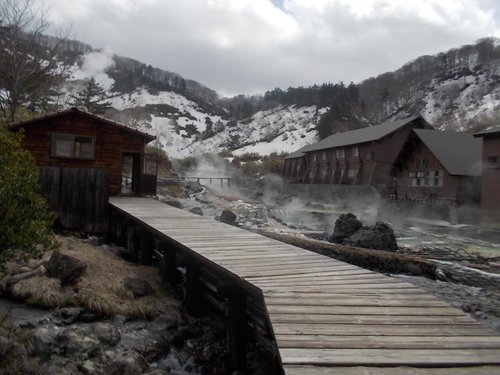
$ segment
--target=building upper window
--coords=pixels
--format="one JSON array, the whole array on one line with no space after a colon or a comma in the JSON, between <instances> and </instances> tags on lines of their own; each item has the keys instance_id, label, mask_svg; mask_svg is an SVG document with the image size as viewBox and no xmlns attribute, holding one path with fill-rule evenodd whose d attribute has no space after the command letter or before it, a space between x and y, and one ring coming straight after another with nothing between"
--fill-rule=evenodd
<instances>
[{"instance_id":1,"label":"building upper window","mask_svg":"<svg viewBox=\"0 0 500 375\"><path fill-rule=\"evenodd\" d=\"M365 160L370 161L370 160L374 160L374 152L372 151L368 152L365 155Z\"/></svg>"},{"instance_id":2,"label":"building upper window","mask_svg":"<svg viewBox=\"0 0 500 375\"><path fill-rule=\"evenodd\" d=\"M417 159L417 169L427 169L428 165L428 160L426 159Z\"/></svg>"},{"instance_id":3,"label":"building upper window","mask_svg":"<svg viewBox=\"0 0 500 375\"><path fill-rule=\"evenodd\" d=\"M345 153L343 148L340 148L335 150L335 154L337 159L344 159L345 157Z\"/></svg>"},{"instance_id":4,"label":"building upper window","mask_svg":"<svg viewBox=\"0 0 500 375\"><path fill-rule=\"evenodd\" d=\"M327 160L327 154L324 150L322 153L322 160L325 161Z\"/></svg>"},{"instance_id":5,"label":"building upper window","mask_svg":"<svg viewBox=\"0 0 500 375\"><path fill-rule=\"evenodd\" d=\"M500 168L500 156L489 156L487 159L487 167L490 168Z\"/></svg>"},{"instance_id":6,"label":"building upper window","mask_svg":"<svg viewBox=\"0 0 500 375\"><path fill-rule=\"evenodd\" d=\"M84 136L68 134L52 134L51 156L53 157L78 159L91 160L95 158L95 137L89 136Z\"/></svg>"},{"instance_id":7,"label":"building upper window","mask_svg":"<svg viewBox=\"0 0 500 375\"><path fill-rule=\"evenodd\" d=\"M359 150L357 146L353 146L351 149L351 157L359 157Z\"/></svg>"}]
</instances>

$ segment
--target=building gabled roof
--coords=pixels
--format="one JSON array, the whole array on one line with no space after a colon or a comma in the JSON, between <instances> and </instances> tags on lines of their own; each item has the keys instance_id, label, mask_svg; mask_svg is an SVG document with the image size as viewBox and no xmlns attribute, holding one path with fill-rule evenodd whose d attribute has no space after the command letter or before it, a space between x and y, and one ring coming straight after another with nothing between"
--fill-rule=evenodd
<instances>
[{"instance_id":1,"label":"building gabled roof","mask_svg":"<svg viewBox=\"0 0 500 375\"><path fill-rule=\"evenodd\" d=\"M285 157L283 158L286 159L299 158L305 155L305 153L308 149L314 145L315 144L309 144L311 145L307 145L299 149L294 152L289 154Z\"/></svg>"},{"instance_id":2,"label":"building gabled roof","mask_svg":"<svg viewBox=\"0 0 500 375\"><path fill-rule=\"evenodd\" d=\"M473 134L448 131L443 131L424 129L413 129L414 132L439 161L450 175L481 176L482 144L482 140L474 138Z\"/></svg>"},{"instance_id":3,"label":"building gabled roof","mask_svg":"<svg viewBox=\"0 0 500 375\"><path fill-rule=\"evenodd\" d=\"M420 115L408 118L394 121L387 121L379 125L338 133L332 135L313 145L306 150L306 152L334 148L374 141L381 139L391 134L410 123L416 121L418 121L422 123L425 128L432 128Z\"/></svg>"},{"instance_id":4,"label":"building gabled roof","mask_svg":"<svg viewBox=\"0 0 500 375\"><path fill-rule=\"evenodd\" d=\"M474 134L474 137L483 137L487 138L492 137L496 137L500 136L500 126L487 130L482 131Z\"/></svg>"},{"instance_id":5,"label":"building gabled roof","mask_svg":"<svg viewBox=\"0 0 500 375\"><path fill-rule=\"evenodd\" d=\"M9 123L8 128L12 130L16 130L20 128L33 125L42 121L74 113L94 119L121 130L135 134L143 138L147 141L146 143L150 142L156 138L156 137L144 132L135 129L123 124L119 123L107 118L90 113L75 107L65 110L59 111L44 115L32 118L32 119L10 124Z\"/></svg>"}]
</instances>

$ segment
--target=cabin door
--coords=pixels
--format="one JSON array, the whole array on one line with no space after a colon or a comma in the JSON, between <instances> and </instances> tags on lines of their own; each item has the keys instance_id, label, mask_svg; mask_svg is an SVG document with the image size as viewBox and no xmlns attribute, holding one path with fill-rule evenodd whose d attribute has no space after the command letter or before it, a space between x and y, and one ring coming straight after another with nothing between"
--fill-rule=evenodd
<instances>
[{"instance_id":1,"label":"cabin door","mask_svg":"<svg viewBox=\"0 0 500 375\"><path fill-rule=\"evenodd\" d=\"M140 153L122 153L122 162L121 185L121 194L127 194L131 195L136 194L138 190L140 171Z\"/></svg>"}]
</instances>

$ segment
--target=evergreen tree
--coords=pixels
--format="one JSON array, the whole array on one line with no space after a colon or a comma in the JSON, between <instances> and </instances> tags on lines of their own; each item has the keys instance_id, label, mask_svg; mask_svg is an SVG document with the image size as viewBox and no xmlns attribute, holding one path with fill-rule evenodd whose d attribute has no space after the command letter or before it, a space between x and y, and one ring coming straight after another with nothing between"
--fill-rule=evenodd
<instances>
[{"instance_id":1,"label":"evergreen tree","mask_svg":"<svg viewBox=\"0 0 500 375\"><path fill-rule=\"evenodd\" d=\"M88 112L96 114L104 114L111 106L111 102L106 100L110 97L105 93L103 88L96 82L94 78L91 78L87 83L83 89L76 93L76 95L71 95L72 101L68 103L72 106L84 108Z\"/></svg>"}]
</instances>

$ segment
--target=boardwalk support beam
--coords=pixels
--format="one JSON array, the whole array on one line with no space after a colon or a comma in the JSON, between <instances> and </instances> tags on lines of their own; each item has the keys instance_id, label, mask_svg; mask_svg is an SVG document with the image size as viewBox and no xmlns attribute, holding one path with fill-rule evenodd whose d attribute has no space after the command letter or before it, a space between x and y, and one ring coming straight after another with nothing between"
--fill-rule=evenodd
<instances>
[{"instance_id":1,"label":"boardwalk support beam","mask_svg":"<svg viewBox=\"0 0 500 375\"><path fill-rule=\"evenodd\" d=\"M246 346L248 338L248 323L246 295L243 291L232 283L224 283L219 288L221 293L227 300L227 305L228 307L226 320L227 334L227 341L229 352L230 350L232 364L235 370L242 371L246 371Z\"/></svg>"},{"instance_id":2,"label":"boardwalk support beam","mask_svg":"<svg viewBox=\"0 0 500 375\"><path fill-rule=\"evenodd\" d=\"M185 295L184 300L184 305L188 313L196 318L202 314L202 310L201 301L202 297L201 292L202 284L200 280L200 270L198 266L194 265L189 265L186 269Z\"/></svg>"},{"instance_id":3,"label":"boardwalk support beam","mask_svg":"<svg viewBox=\"0 0 500 375\"><path fill-rule=\"evenodd\" d=\"M170 246L168 242L163 240L158 240L156 247L157 249L163 256L161 267L161 273L163 278L171 285L175 285L179 283L179 273L177 269L176 253L176 249L174 247Z\"/></svg>"}]
</instances>

